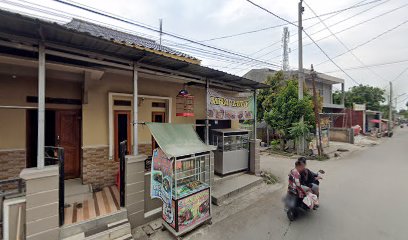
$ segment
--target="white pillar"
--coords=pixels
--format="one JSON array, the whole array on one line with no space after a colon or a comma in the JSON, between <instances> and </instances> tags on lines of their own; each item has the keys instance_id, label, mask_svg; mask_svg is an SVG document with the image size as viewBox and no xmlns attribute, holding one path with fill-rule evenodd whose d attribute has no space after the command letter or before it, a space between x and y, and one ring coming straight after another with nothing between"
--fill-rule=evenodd
<instances>
[{"instance_id":1,"label":"white pillar","mask_svg":"<svg viewBox=\"0 0 408 240\"><path fill-rule=\"evenodd\" d=\"M43 43L39 43L38 62L38 117L38 129L37 152L37 169L44 169L44 161L45 129L45 49Z\"/></svg>"},{"instance_id":2,"label":"white pillar","mask_svg":"<svg viewBox=\"0 0 408 240\"><path fill-rule=\"evenodd\" d=\"M209 128L208 111L208 101L209 101L208 97L209 81L210 80L206 79L206 97L205 95L206 103L205 101L206 110L205 127L205 142L208 146L209 142Z\"/></svg>"},{"instance_id":3,"label":"white pillar","mask_svg":"<svg viewBox=\"0 0 408 240\"><path fill-rule=\"evenodd\" d=\"M257 133L257 93L255 89L253 93L254 101L254 121L253 125L254 131L253 135L255 143L256 145Z\"/></svg>"},{"instance_id":4,"label":"white pillar","mask_svg":"<svg viewBox=\"0 0 408 240\"><path fill-rule=\"evenodd\" d=\"M135 63L133 66L133 155L138 155L138 74Z\"/></svg>"}]
</instances>

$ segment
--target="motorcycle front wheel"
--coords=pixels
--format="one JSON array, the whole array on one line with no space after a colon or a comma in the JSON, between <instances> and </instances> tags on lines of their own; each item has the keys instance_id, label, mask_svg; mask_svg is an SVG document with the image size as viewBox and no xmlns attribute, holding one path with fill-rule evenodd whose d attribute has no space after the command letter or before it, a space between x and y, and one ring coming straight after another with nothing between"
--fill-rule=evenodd
<instances>
[{"instance_id":1,"label":"motorcycle front wheel","mask_svg":"<svg viewBox=\"0 0 408 240\"><path fill-rule=\"evenodd\" d=\"M290 221L294 221L296 218L297 214L296 210L292 208L293 209L288 209L287 212L287 216L289 220Z\"/></svg>"}]
</instances>

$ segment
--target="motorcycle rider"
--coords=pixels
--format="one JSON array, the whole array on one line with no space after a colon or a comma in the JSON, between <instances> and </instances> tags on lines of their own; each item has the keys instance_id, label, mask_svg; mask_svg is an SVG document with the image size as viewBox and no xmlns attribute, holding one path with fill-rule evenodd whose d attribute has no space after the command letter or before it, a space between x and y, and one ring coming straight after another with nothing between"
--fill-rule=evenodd
<instances>
[{"instance_id":1,"label":"motorcycle rider","mask_svg":"<svg viewBox=\"0 0 408 240\"><path fill-rule=\"evenodd\" d=\"M303 162L305 166L304 170L300 173L300 181L301 185L305 186L311 190L315 195L319 196L319 184L318 180L322 179L322 177L318 174L313 172L309 169L307 167L306 159L305 157L301 157L297 159L299 160L297 161Z\"/></svg>"},{"instance_id":2,"label":"motorcycle rider","mask_svg":"<svg viewBox=\"0 0 408 240\"><path fill-rule=\"evenodd\" d=\"M299 198L303 198L307 194L308 188L307 186L301 184L301 174L305 169L305 164L303 161L297 160L295 163L295 168L290 171L289 178L289 190L292 192L297 192Z\"/></svg>"}]
</instances>

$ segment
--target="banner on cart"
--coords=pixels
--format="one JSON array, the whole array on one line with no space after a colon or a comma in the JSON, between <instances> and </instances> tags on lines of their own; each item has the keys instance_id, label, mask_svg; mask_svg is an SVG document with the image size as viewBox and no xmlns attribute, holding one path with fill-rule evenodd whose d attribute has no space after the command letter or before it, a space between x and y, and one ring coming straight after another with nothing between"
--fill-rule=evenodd
<instances>
[{"instance_id":1,"label":"banner on cart","mask_svg":"<svg viewBox=\"0 0 408 240\"><path fill-rule=\"evenodd\" d=\"M210 191L211 190L207 189L202 191L182 199L178 203L178 226L180 232L187 228L196 224L201 223L208 219L210 216Z\"/></svg>"},{"instance_id":2,"label":"banner on cart","mask_svg":"<svg viewBox=\"0 0 408 240\"><path fill-rule=\"evenodd\" d=\"M254 118L254 101L252 93L229 93L213 90L215 89L208 89L207 95L207 118L214 120L249 120Z\"/></svg>"},{"instance_id":3,"label":"banner on cart","mask_svg":"<svg viewBox=\"0 0 408 240\"><path fill-rule=\"evenodd\" d=\"M174 211L172 207L172 177L173 167L172 160L169 159L160 148L156 148L153 152L151 167L151 193L150 191L151 198L160 198L163 202L163 217L168 223L172 223L174 219Z\"/></svg>"}]
</instances>

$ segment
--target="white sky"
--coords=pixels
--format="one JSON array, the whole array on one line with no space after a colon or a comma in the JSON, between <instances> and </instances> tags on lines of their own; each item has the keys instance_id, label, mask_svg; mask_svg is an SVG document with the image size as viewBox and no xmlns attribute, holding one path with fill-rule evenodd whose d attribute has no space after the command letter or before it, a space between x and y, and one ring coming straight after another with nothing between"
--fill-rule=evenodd
<instances>
[{"instance_id":1,"label":"white sky","mask_svg":"<svg viewBox=\"0 0 408 240\"><path fill-rule=\"evenodd\" d=\"M148 25L158 28L158 19L163 18L163 31L178 34L198 41L278 25L284 22L243 0L99 0L76 0L80 3ZM353 48L386 31L408 20L408 0L379 0L378 2L343 12L325 21L329 26L340 21L345 21L330 28L334 33L388 11L398 8L398 10L336 35L345 43L348 48ZM281 64L281 42L254 55L251 54L281 39L283 26L256 33L203 43L240 53L269 62ZM365 65L369 65L404 60L408 60L408 22L398 28L355 50L353 52ZM0 0L0 7L10 9L37 14L43 16L48 14L32 11L18 7L15 3L26 5L30 2L58 10L58 15L67 13L83 18L87 18L147 35L157 39L159 34L127 24L76 9L51 0ZM408 62L371 68L375 73L366 69L346 70L358 83L368 84L388 89L388 82L393 80L408 66ZM206 55L188 52L192 55L203 60L201 64L239 75L243 75L252 68L269 67L263 64L252 62L247 65L216 60ZM297 0L252 0L286 19L293 21L297 21ZM310 64L314 63L316 71L323 72L329 72L339 70L331 63L316 65L328 59L314 45L304 46L304 68L310 68ZM344 0L340 1L326 0L308 0L307 2L317 14L321 14L349 7L362 0ZM333 57L347 50L332 36L317 43L326 51L329 56ZM394 97L406 93L397 99L397 103L408 97L408 70L394 81ZM315 19L304 22L305 30L317 40L330 34L321 23L311 28L307 27L319 22ZM293 26L289 26L291 40L290 67L297 69L297 29ZM344 69L362 65L349 53L333 60ZM346 79L346 88L356 85L343 73L339 71L330 73L334 76ZM314 16L310 10L305 6L304 19ZM380 5L358 16L350 17L376 5ZM164 36L164 39L179 43L184 42ZM63 16L56 17L54 13L52 18L67 21ZM404 108L406 100L398 104L398 108ZM316 35L312 33L325 29ZM304 45L311 41L304 39ZM29 6L38 8L36 4ZM367 0L363 2L370 2L374 0ZM232 56L229 60L235 61ZM163 43L170 44L167 40ZM192 45L197 48L202 46ZM326 19L328 15L321 18Z\"/></svg>"}]
</instances>

